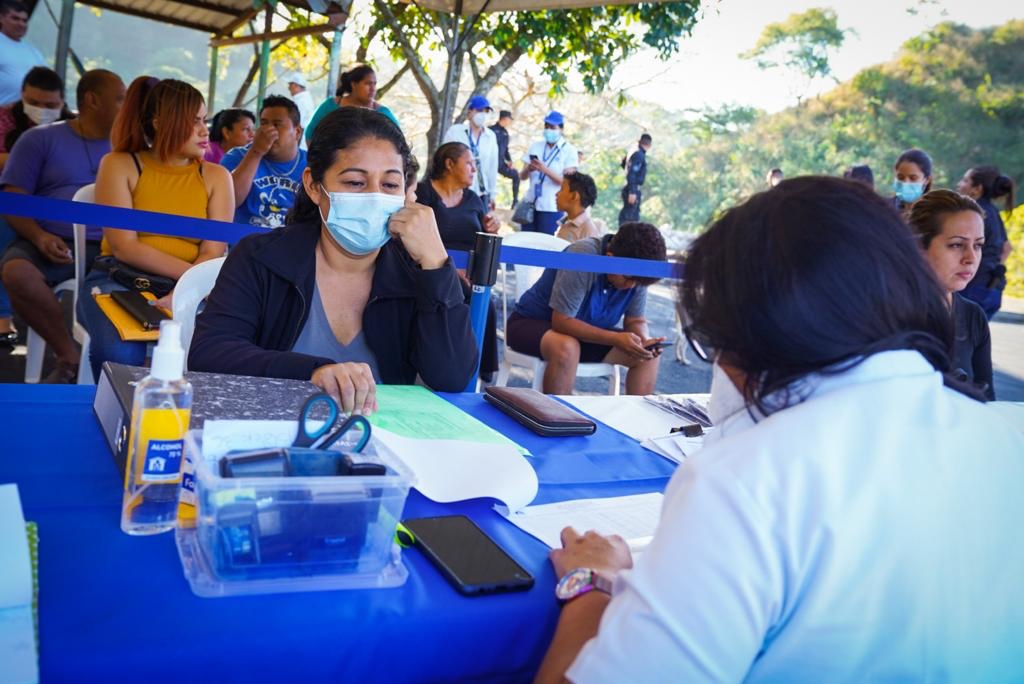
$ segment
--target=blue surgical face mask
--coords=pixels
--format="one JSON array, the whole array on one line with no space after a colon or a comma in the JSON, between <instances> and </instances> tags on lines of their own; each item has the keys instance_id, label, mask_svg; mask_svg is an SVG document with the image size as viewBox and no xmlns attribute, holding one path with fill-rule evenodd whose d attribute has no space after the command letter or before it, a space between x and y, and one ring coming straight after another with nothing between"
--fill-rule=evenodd
<instances>
[{"instance_id":1,"label":"blue surgical face mask","mask_svg":"<svg viewBox=\"0 0 1024 684\"><path fill-rule=\"evenodd\" d=\"M924 183L917 183L905 182L896 180L893 184L894 193L898 199L907 204L917 201L924 193Z\"/></svg>"},{"instance_id":2,"label":"blue surgical face mask","mask_svg":"<svg viewBox=\"0 0 1024 684\"><path fill-rule=\"evenodd\" d=\"M560 139L562 135L560 131L555 129L544 129L544 138L547 143L552 144L556 143Z\"/></svg>"},{"instance_id":3,"label":"blue surgical face mask","mask_svg":"<svg viewBox=\"0 0 1024 684\"><path fill-rule=\"evenodd\" d=\"M331 206L327 217L321 216L332 237L345 251L358 256L366 255L383 246L391 238L387 226L391 216L405 205L405 195L392 195L381 193L329 192L321 185L322 190L329 196Z\"/></svg>"}]
</instances>

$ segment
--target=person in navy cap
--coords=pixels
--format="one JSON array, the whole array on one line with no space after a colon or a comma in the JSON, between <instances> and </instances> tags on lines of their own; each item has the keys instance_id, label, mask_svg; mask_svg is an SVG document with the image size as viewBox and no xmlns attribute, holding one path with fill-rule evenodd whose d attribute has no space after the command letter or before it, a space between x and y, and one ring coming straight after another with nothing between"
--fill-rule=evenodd
<instances>
[{"instance_id":1,"label":"person in navy cap","mask_svg":"<svg viewBox=\"0 0 1024 684\"><path fill-rule=\"evenodd\" d=\"M470 149L476 168L476 175L472 188L481 198L487 211L493 210L495 206L499 160L498 142L495 133L487 127L487 120L493 110L486 97L476 95L469 100L465 122L451 125L444 137L443 143L456 142L464 144Z\"/></svg>"},{"instance_id":2,"label":"person in navy cap","mask_svg":"<svg viewBox=\"0 0 1024 684\"><path fill-rule=\"evenodd\" d=\"M530 179L530 187L524 199L534 202L534 217L532 222L522 224L522 230L527 231L543 232L552 235L556 232L562 213L557 210L555 197L562 185L564 176L575 172L579 164L578 150L564 138L564 117L560 112L552 111L544 118L543 140L533 142L523 160L526 164L519 175L523 180Z\"/></svg>"}]
</instances>

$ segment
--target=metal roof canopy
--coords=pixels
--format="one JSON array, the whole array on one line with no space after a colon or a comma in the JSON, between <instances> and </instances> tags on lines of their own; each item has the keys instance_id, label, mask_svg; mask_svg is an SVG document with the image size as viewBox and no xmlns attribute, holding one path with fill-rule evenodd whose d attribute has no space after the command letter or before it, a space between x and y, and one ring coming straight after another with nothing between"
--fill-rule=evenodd
<instances>
[{"instance_id":1,"label":"metal roof canopy","mask_svg":"<svg viewBox=\"0 0 1024 684\"><path fill-rule=\"evenodd\" d=\"M100 8L208 33L218 36L228 36L251 20L255 19L263 10L263 3L255 7L252 0L77 0L78 4ZM277 0L276 4L282 4L305 10L312 10L306 0Z\"/></svg>"},{"instance_id":2,"label":"metal roof canopy","mask_svg":"<svg viewBox=\"0 0 1024 684\"><path fill-rule=\"evenodd\" d=\"M672 1L670 0L400 0L407 4L414 4L425 10L431 10L443 13L464 16L473 16L481 13L519 11L536 11L586 8L599 6L622 5Z\"/></svg>"},{"instance_id":3,"label":"metal roof canopy","mask_svg":"<svg viewBox=\"0 0 1024 684\"><path fill-rule=\"evenodd\" d=\"M55 61L55 69L63 80L66 75L67 60L70 50L70 39L75 3L95 7L211 34L210 77L207 97L209 109L214 109L219 46L262 42L257 100L262 101L265 91L269 62L270 40L333 31L328 92L332 92L340 55L341 35L353 0L62 0ZM328 23L278 32L271 32L271 24L274 8L278 4L311 11L328 17ZM263 32L235 38L230 37L234 32L259 16L263 12L265 17Z\"/></svg>"}]
</instances>

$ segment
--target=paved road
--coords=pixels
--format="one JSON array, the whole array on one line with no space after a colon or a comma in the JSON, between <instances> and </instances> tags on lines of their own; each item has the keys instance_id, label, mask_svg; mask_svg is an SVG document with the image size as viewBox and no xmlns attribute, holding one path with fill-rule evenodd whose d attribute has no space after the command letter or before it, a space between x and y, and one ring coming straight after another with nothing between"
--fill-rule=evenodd
<instances>
[{"instance_id":1,"label":"paved road","mask_svg":"<svg viewBox=\"0 0 1024 684\"><path fill-rule=\"evenodd\" d=\"M1004 308L991 323L996 392L1000 400L1024 401L1024 300L1007 300ZM690 352L691 365L684 365L676 361L670 349L662 358L656 391L663 393L707 392L710 386L710 366L702 362ZM666 336L675 340L675 327L674 308L669 287L661 284L652 287L647 305L652 334ZM24 372L24 347L19 347L12 353L0 352L0 382L21 382ZM577 392L584 394L605 394L608 390L608 381L597 378L583 378L577 382ZM508 383L513 386L530 386L530 371L515 367Z\"/></svg>"}]
</instances>

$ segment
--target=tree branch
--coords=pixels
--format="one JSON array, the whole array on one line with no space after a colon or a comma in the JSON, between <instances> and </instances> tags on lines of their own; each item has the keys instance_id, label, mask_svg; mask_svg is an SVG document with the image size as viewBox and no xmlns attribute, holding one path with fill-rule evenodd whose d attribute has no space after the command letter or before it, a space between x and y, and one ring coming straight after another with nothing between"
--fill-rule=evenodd
<instances>
[{"instance_id":1,"label":"tree branch","mask_svg":"<svg viewBox=\"0 0 1024 684\"><path fill-rule=\"evenodd\" d=\"M511 48L481 76L478 64L474 58L472 48L474 44L470 44L466 51L474 80L474 87L471 96L480 95L486 96L495 86L500 79L518 60L525 52L523 48L517 45ZM459 120L465 117L468 111L468 99L454 119Z\"/></svg>"},{"instance_id":2,"label":"tree branch","mask_svg":"<svg viewBox=\"0 0 1024 684\"><path fill-rule=\"evenodd\" d=\"M409 70L410 66L407 61L393 77L386 83L382 86L378 87L376 91L376 96L378 99L386 94L389 89L396 85L403 75Z\"/></svg>"},{"instance_id":3,"label":"tree branch","mask_svg":"<svg viewBox=\"0 0 1024 684\"><path fill-rule=\"evenodd\" d=\"M406 60L406 66L410 68L416 81L427 98L432 110L436 110L440 95L437 88L431 79L416 49L410 42L397 18L385 0L374 0L374 4L387 26L391 29L393 36L398 43Z\"/></svg>"}]
</instances>

